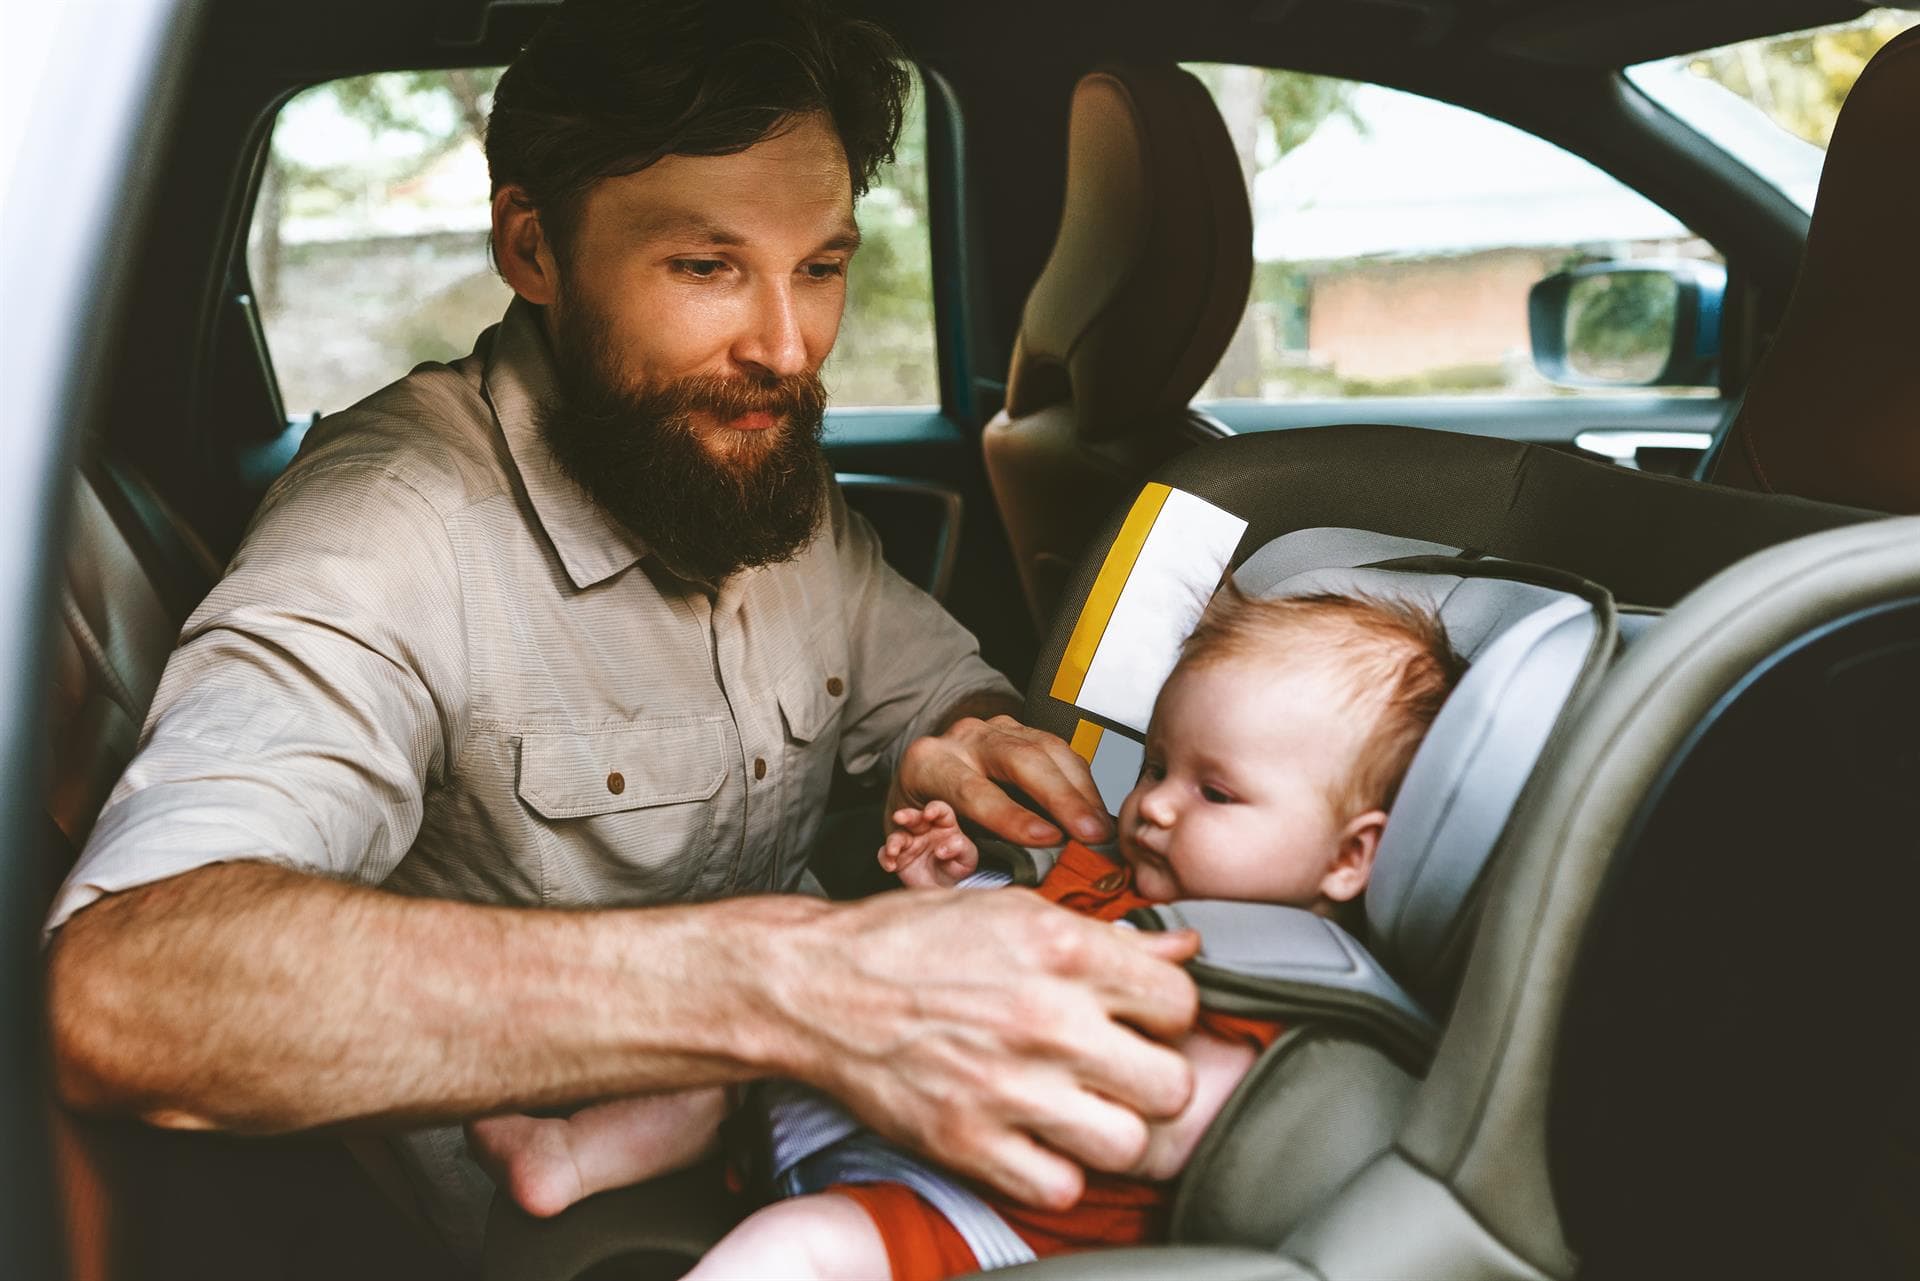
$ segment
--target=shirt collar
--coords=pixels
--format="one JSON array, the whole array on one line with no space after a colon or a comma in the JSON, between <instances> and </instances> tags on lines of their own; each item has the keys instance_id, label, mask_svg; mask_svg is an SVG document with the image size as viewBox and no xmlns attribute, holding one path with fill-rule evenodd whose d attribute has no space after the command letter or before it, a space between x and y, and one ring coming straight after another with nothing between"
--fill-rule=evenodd
<instances>
[{"instance_id":1,"label":"shirt collar","mask_svg":"<svg viewBox=\"0 0 1920 1281\"><path fill-rule=\"evenodd\" d=\"M484 374L488 395L512 458L539 521L577 589L585 589L637 564L648 548L588 496L562 469L539 429L539 409L555 392L553 360L538 307L516 296L501 322Z\"/></svg>"}]
</instances>

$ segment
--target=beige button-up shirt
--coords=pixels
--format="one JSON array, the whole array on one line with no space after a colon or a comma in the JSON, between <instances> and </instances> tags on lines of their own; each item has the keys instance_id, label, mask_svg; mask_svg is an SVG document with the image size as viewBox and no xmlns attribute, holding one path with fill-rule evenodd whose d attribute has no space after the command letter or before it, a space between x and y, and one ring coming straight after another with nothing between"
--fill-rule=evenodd
<instances>
[{"instance_id":1,"label":"beige button-up shirt","mask_svg":"<svg viewBox=\"0 0 1920 1281\"><path fill-rule=\"evenodd\" d=\"M561 906L638 905L799 888L837 757L853 774L892 769L904 747L964 697L1013 688L978 657L975 641L939 605L884 564L873 529L835 491L816 539L791 562L736 574L716 591L677 579L561 472L536 428L535 409L551 388L551 363L537 310L519 301L466 359L424 367L319 426L265 500L224 578L191 617L162 679L136 757L110 798L49 916L49 931L96 898L216 862L250 858L409 893L490 903ZM436 1219L460 1245L474 1247L489 1188L453 1129L413 1137Z\"/></svg>"}]
</instances>

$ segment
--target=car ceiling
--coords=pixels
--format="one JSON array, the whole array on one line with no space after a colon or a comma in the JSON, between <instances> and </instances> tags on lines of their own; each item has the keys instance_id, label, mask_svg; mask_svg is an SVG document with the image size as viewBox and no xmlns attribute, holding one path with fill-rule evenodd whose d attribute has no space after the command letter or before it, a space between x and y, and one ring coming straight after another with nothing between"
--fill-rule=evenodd
<instances>
[{"instance_id":1,"label":"car ceiling","mask_svg":"<svg viewBox=\"0 0 1920 1281\"><path fill-rule=\"evenodd\" d=\"M1439 60L1470 54L1521 63L1614 67L1762 35L1846 20L1871 7L1856 0L972 0L965 4L902 0L847 0L848 6L877 18L899 33L919 56L933 62L1020 63L1039 57L1224 59L1317 66ZM295 6L228 0L214 5L213 34L243 44L255 69L270 67L291 79L317 79L376 70L505 61L546 15L552 0L339 0Z\"/></svg>"}]
</instances>

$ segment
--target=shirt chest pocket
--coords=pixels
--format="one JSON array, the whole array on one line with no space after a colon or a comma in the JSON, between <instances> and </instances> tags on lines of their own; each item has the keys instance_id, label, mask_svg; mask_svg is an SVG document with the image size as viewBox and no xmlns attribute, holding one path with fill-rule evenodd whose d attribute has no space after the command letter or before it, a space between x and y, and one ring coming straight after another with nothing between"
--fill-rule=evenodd
<instances>
[{"instance_id":1,"label":"shirt chest pocket","mask_svg":"<svg viewBox=\"0 0 1920 1281\"><path fill-rule=\"evenodd\" d=\"M849 697L844 644L826 645L817 641L777 680L775 690L785 731L782 767L782 808L787 820L782 873L798 874L792 855L804 854L816 834L832 782L843 725L842 715Z\"/></svg>"},{"instance_id":2,"label":"shirt chest pocket","mask_svg":"<svg viewBox=\"0 0 1920 1281\"><path fill-rule=\"evenodd\" d=\"M679 717L582 732L527 733L521 736L517 791L522 802L572 848L567 853L599 864L602 873L639 902L672 897L692 881L709 857L714 798L728 777L723 723L720 717Z\"/></svg>"}]
</instances>

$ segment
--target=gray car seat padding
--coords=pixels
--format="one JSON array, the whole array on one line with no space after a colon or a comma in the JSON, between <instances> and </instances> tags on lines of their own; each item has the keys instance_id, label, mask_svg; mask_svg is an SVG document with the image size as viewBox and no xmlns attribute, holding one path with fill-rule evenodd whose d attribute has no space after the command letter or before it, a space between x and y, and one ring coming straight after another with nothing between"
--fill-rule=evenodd
<instances>
[{"instance_id":1,"label":"gray car seat padding","mask_svg":"<svg viewBox=\"0 0 1920 1281\"><path fill-rule=\"evenodd\" d=\"M1290 1022L1308 1020L1341 1026L1369 1038L1413 1071L1425 1067L1437 1038L1439 1026L1366 949L1337 923L1305 909L1281 905L1225 901L1188 900L1140 910L1128 918L1145 929L1194 929L1202 936L1202 951L1188 966L1207 1008L1227 1013Z\"/></svg>"},{"instance_id":2,"label":"gray car seat padding","mask_svg":"<svg viewBox=\"0 0 1920 1281\"><path fill-rule=\"evenodd\" d=\"M1565 735L1553 743L1513 818L1502 859L1490 879L1480 925L1437 1055L1390 1160L1426 1172L1450 1188L1467 1214L1532 1267L1556 1277L1575 1270L1553 1204L1546 1157L1546 1095L1574 960L1606 871L1643 800L1702 718L1761 661L1801 635L1864 607L1920 592L1920 517L1821 532L1765 551L1726 570L1681 602L1614 666ZM1364 1215L1351 1187L1324 1214ZM1286 1247L1317 1266L1311 1227ZM1384 1199L1371 1208L1375 1230L1393 1208Z\"/></svg>"},{"instance_id":3,"label":"gray car seat padding","mask_svg":"<svg viewBox=\"0 0 1920 1281\"><path fill-rule=\"evenodd\" d=\"M1196 1150L1175 1199L1169 1228L1172 1240L1274 1246L1319 1203L1391 1144L1416 1089L1417 1079L1378 1048L1309 1023L1289 1030L1254 1066L1233 1092Z\"/></svg>"},{"instance_id":4,"label":"gray car seat padding","mask_svg":"<svg viewBox=\"0 0 1920 1281\"><path fill-rule=\"evenodd\" d=\"M1248 434L1199 446L1163 465L1154 479L1195 494L1249 521L1236 561L1284 533L1319 527L1358 528L1561 569L1603 585L1622 603L1665 607L1727 565L1761 548L1818 530L1877 518L1875 514L1837 506L1731 490L1585 460L1541 446L1415 428L1340 426ZM1115 511L1066 586L1060 610L1039 654L1025 709L1027 723L1070 738L1079 717L1074 709L1047 692L1084 603L1127 510Z\"/></svg>"},{"instance_id":5,"label":"gray car seat padding","mask_svg":"<svg viewBox=\"0 0 1920 1281\"><path fill-rule=\"evenodd\" d=\"M1314 569L1272 582L1272 566L1298 564L1297 545L1311 541L1321 552L1338 540L1351 555L1404 540L1377 540L1362 531L1313 530L1281 537L1249 558L1235 580L1267 596L1349 591L1419 601L1434 609L1470 666L1414 757L1383 836L1367 898L1368 946L1361 946L1336 923L1300 909L1271 904L1192 902L1164 905L1135 915L1165 928L1198 928L1205 944L1192 969L1210 1006L1270 1017L1335 1019L1370 1033L1404 1062L1419 1068L1438 1030L1428 1010L1444 1008L1471 917L1470 901L1540 753L1580 684L1602 667L1613 649L1612 612L1605 594L1587 584L1524 566L1421 557L1395 564L1426 567L1427 572L1395 568Z\"/></svg>"}]
</instances>

